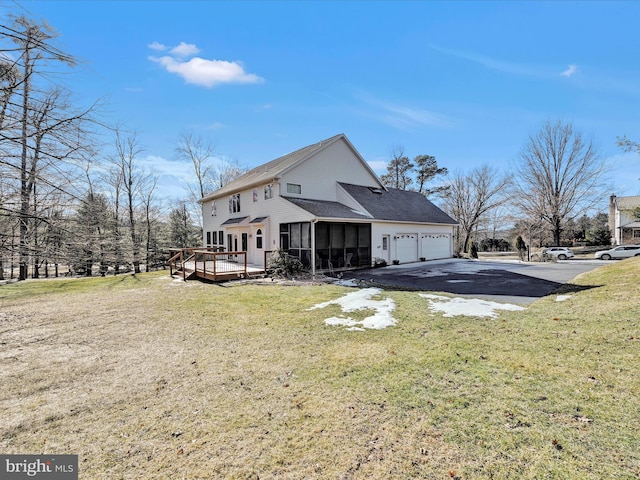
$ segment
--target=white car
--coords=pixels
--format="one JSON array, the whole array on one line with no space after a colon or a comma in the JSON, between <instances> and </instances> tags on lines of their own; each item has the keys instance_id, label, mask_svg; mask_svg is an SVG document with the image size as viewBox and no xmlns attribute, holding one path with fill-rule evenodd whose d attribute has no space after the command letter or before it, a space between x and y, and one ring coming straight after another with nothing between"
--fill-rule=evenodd
<instances>
[{"instance_id":1,"label":"white car","mask_svg":"<svg viewBox=\"0 0 640 480\"><path fill-rule=\"evenodd\" d=\"M597 251L595 254L595 258L604 260L617 259L627 258L635 256L640 256L640 245L621 245L611 249L602 251Z\"/></svg>"},{"instance_id":2,"label":"white car","mask_svg":"<svg viewBox=\"0 0 640 480\"><path fill-rule=\"evenodd\" d=\"M564 260L575 257L572 250L566 247L550 247L543 250L543 254L551 255L555 257L560 260Z\"/></svg>"}]
</instances>

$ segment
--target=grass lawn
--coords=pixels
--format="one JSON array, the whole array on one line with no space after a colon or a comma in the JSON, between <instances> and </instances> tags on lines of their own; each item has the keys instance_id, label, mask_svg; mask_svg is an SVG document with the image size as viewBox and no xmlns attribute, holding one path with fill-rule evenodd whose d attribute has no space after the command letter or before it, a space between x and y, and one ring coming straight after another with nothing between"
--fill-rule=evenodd
<instances>
[{"instance_id":1,"label":"grass lawn","mask_svg":"<svg viewBox=\"0 0 640 480\"><path fill-rule=\"evenodd\" d=\"M394 299L397 325L381 330L352 331L323 322L341 312L337 305L309 311L310 306L340 297L354 289L336 285L225 284L221 285L173 281L166 272L105 278L29 281L0 287L0 453L78 454L81 479L212 478L277 479L640 479L640 301L640 258L613 263L578 277L573 284L595 287L572 292L567 300L558 303L554 294L528 306L525 311L501 311L498 318L446 317L428 310L429 302L416 292L384 290L380 297Z\"/></svg>"}]
</instances>

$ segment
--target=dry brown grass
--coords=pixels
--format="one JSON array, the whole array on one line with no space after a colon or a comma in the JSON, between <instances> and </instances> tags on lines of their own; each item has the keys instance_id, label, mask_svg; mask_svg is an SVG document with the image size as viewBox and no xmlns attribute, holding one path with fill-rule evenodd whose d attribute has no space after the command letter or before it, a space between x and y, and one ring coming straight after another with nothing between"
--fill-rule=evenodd
<instances>
[{"instance_id":1,"label":"dry brown grass","mask_svg":"<svg viewBox=\"0 0 640 480\"><path fill-rule=\"evenodd\" d=\"M606 287L575 293L570 301L559 303L547 298L523 312L506 312L498 320L433 317L415 292L383 292L396 300L398 326L379 331L351 332L324 325L323 319L336 313L335 306L307 312L309 306L339 297L350 289L333 285L217 285L175 282L162 272L131 277L24 283L0 288L0 450L4 453L72 453L80 455L80 479L201 478L364 479L457 478L640 478L640 458L637 452L640 383L637 378L638 307ZM617 280L637 292L638 262L616 265L608 276L586 276L583 282L602 285ZM605 304L613 294L615 302L607 308Z\"/></svg>"},{"instance_id":2,"label":"dry brown grass","mask_svg":"<svg viewBox=\"0 0 640 480\"><path fill-rule=\"evenodd\" d=\"M0 363L4 388L0 394L2 451L9 453L79 453L81 478L319 478L344 471L344 478L381 478L402 464L397 458L423 459L450 456L439 435L408 426L400 431L385 404L362 399L348 389L328 390L314 373L311 378L301 372L327 360L346 365L369 361L371 354L386 357L386 349L376 342L361 344L358 350L336 350L313 339L314 330L325 330L321 337L337 335L335 330L307 324L295 315L312 304L317 287L244 286L220 287L196 282L185 284L155 274L139 279L82 292L49 294L2 302ZM345 289L324 286L338 296ZM414 435L416 444L406 441Z\"/></svg>"}]
</instances>

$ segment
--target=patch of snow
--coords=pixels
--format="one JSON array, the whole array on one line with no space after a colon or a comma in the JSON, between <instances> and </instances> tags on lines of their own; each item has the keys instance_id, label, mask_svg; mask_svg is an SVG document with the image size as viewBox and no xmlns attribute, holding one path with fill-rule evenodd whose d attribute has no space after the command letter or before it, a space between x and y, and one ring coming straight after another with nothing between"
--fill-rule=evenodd
<instances>
[{"instance_id":1,"label":"patch of snow","mask_svg":"<svg viewBox=\"0 0 640 480\"><path fill-rule=\"evenodd\" d=\"M320 303L306 310L310 310L321 309L334 304L340 306L343 312L347 313L355 311L368 309L375 310L375 314L367 317L363 321L358 321L348 317L332 317L325 320L326 325L347 326L347 330L358 331L365 329L382 329L396 324L396 320L391 315L395 307L395 302L390 298L379 300L371 299L383 291L378 288L365 288L349 293L338 299Z\"/></svg>"},{"instance_id":2,"label":"patch of snow","mask_svg":"<svg viewBox=\"0 0 640 480\"><path fill-rule=\"evenodd\" d=\"M571 295L557 295L556 300L556 302L560 302L565 301L571 298Z\"/></svg>"},{"instance_id":3,"label":"patch of snow","mask_svg":"<svg viewBox=\"0 0 640 480\"><path fill-rule=\"evenodd\" d=\"M495 310L503 310L518 311L525 310L525 308L517 305L500 303L479 299L455 297L452 298L438 295L428 294L418 294L422 297L428 299L430 303L429 308L432 312L440 312L446 317L451 317L460 315L469 316L478 316L495 318L499 315Z\"/></svg>"},{"instance_id":4,"label":"patch of snow","mask_svg":"<svg viewBox=\"0 0 640 480\"><path fill-rule=\"evenodd\" d=\"M445 282L450 283L469 283L472 281L470 280L465 280L460 279L456 280L448 280Z\"/></svg>"},{"instance_id":5,"label":"patch of snow","mask_svg":"<svg viewBox=\"0 0 640 480\"><path fill-rule=\"evenodd\" d=\"M358 280L354 279L350 279L348 280L339 280L333 283L337 285L348 287L358 287L359 285Z\"/></svg>"}]
</instances>

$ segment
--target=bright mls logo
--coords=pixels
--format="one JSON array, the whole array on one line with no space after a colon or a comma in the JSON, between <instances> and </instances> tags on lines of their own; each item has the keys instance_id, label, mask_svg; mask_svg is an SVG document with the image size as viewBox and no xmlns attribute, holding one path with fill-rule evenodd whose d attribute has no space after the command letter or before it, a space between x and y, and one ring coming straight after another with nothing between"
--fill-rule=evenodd
<instances>
[{"instance_id":1,"label":"bright mls logo","mask_svg":"<svg viewBox=\"0 0 640 480\"><path fill-rule=\"evenodd\" d=\"M78 480L78 455L0 455L0 478L4 480L33 479L62 480Z\"/></svg>"}]
</instances>

